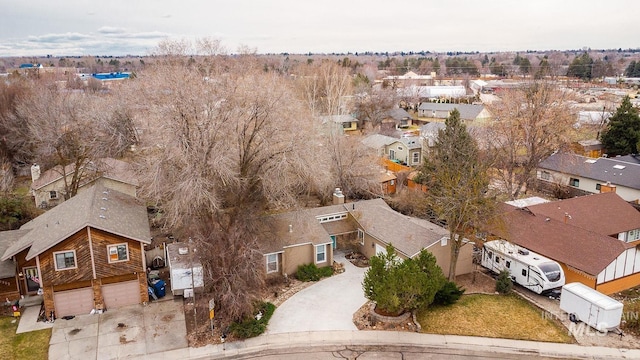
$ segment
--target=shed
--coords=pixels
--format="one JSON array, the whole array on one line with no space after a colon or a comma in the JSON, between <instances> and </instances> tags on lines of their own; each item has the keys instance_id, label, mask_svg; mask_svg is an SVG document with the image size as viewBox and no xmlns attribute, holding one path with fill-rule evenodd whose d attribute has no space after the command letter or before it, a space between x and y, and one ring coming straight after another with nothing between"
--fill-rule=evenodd
<instances>
[{"instance_id":1,"label":"shed","mask_svg":"<svg viewBox=\"0 0 640 360\"><path fill-rule=\"evenodd\" d=\"M167 245L167 263L170 273L170 280L171 290L173 295L182 295L186 297L192 296L194 289L204 287L203 274L203 268L197 257L197 250L192 243L177 242Z\"/></svg>"}]
</instances>

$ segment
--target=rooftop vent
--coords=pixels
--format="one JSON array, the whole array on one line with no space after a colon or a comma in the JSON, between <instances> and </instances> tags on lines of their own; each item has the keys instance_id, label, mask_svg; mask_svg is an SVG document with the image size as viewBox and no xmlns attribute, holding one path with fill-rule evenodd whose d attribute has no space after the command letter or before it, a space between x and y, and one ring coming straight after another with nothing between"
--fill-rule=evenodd
<instances>
[{"instance_id":1,"label":"rooftop vent","mask_svg":"<svg viewBox=\"0 0 640 360\"><path fill-rule=\"evenodd\" d=\"M529 251L525 249L519 249L518 252L518 254L523 255L529 255Z\"/></svg>"},{"instance_id":2,"label":"rooftop vent","mask_svg":"<svg viewBox=\"0 0 640 360\"><path fill-rule=\"evenodd\" d=\"M178 254L180 255L184 255L188 254L188 248L186 247L182 247L178 249Z\"/></svg>"},{"instance_id":3,"label":"rooftop vent","mask_svg":"<svg viewBox=\"0 0 640 360\"><path fill-rule=\"evenodd\" d=\"M99 215L99 218L104 219L106 219L106 216L104 215Z\"/></svg>"}]
</instances>

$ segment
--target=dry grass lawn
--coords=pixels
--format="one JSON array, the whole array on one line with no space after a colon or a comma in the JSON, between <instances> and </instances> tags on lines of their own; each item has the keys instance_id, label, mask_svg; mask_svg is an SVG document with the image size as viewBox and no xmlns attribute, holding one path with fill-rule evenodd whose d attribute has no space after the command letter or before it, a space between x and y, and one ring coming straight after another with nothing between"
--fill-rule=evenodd
<instances>
[{"instance_id":1,"label":"dry grass lawn","mask_svg":"<svg viewBox=\"0 0 640 360\"><path fill-rule=\"evenodd\" d=\"M575 343L574 339L569 336L567 329L553 320L543 318L542 311L534 307L524 300L517 296L483 295L464 295L456 304L446 307L433 307L419 313L418 320L424 333L445 334L473 336L564 343Z\"/></svg>"},{"instance_id":2,"label":"dry grass lawn","mask_svg":"<svg viewBox=\"0 0 640 360\"><path fill-rule=\"evenodd\" d=\"M48 351L51 334L51 329L37 331L18 334L16 332L18 325L18 321L12 322L15 319L12 317L0 317L0 359L7 360L35 360L42 359L46 360L48 357Z\"/></svg>"}]
</instances>

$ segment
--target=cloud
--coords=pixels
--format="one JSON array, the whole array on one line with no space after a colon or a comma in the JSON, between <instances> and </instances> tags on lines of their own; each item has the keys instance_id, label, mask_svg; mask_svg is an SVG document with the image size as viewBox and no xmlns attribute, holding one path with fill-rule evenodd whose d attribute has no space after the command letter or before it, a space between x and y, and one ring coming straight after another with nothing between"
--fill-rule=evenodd
<instances>
[{"instance_id":1,"label":"cloud","mask_svg":"<svg viewBox=\"0 0 640 360\"><path fill-rule=\"evenodd\" d=\"M108 34L121 34L126 32L126 30L125 28L121 28L108 26L104 26L96 30L99 32L97 33Z\"/></svg>"},{"instance_id":2,"label":"cloud","mask_svg":"<svg viewBox=\"0 0 640 360\"><path fill-rule=\"evenodd\" d=\"M54 33L37 36L29 36L27 41L37 43L51 43L71 41L75 41L89 39L92 37L89 35L78 33L74 33L68 32L61 34L56 34Z\"/></svg>"}]
</instances>

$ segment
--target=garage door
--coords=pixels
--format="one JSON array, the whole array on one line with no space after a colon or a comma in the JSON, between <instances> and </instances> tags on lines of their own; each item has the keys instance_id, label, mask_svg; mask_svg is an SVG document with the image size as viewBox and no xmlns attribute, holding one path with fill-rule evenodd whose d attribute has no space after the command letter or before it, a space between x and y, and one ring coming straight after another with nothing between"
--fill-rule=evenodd
<instances>
[{"instance_id":1,"label":"garage door","mask_svg":"<svg viewBox=\"0 0 640 360\"><path fill-rule=\"evenodd\" d=\"M375 245L376 254L375 255L385 254L386 252L386 247L381 245L377 243Z\"/></svg>"},{"instance_id":2,"label":"garage door","mask_svg":"<svg viewBox=\"0 0 640 360\"><path fill-rule=\"evenodd\" d=\"M78 289L54 292L54 300L56 316L58 318L69 315L89 314L94 307L94 302L93 289L90 287Z\"/></svg>"},{"instance_id":3,"label":"garage door","mask_svg":"<svg viewBox=\"0 0 640 360\"><path fill-rule=\"evenodd\" d=\"M140 303L140 293L139 282L136 280L124 282L102 285L102 292L106 308L108 309L131 305Z\"/></svg>"}]
</instances>

